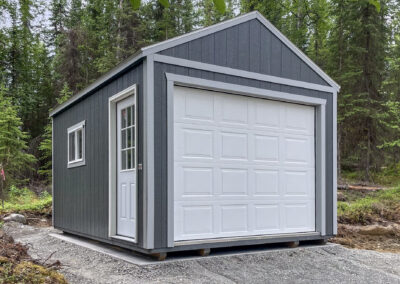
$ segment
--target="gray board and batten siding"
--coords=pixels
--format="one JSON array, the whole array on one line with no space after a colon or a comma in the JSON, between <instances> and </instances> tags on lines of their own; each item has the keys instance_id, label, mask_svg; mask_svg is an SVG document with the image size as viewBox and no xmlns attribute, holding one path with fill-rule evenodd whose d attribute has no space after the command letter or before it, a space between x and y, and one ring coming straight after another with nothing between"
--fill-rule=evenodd
<instances>
[{"instance_id":1,"label":"gray board and batten siding","mask_svg":"<svg viewBox=\"0 0 400 284\"><path fill-rule=\"evenodd\" d=\"M54 226L63 231L130 248L151 252L178 250L185 249L180 246L168 249L168 191L167 104L167 81L165 73L169 73L258 88L324 99L326 100L326 214L326 236L273 236L263 239L246 240L228 243L216 243L212 241L199 245L192 245L191 248L217 247L239 244L250 244L325 238L335 234L334 216L335 212L335 178L334 174L336 146L334 139L336 133L334 128L336 105L335 97L338 89L318 72L265 26L257 12L242 16L237 23L225 27L219 23L219 28L194 39L184 40L180 37L174 46L169 40L163 49L156 45L145 48L137 55L120 65L87 88L53 111L54 169ZM144 158L145 128L143 121L146 114L145 97L147 92L153 92L154 129L152 133L154 146L153 152L154 176L150 182L154 184L154 204L149 204L147 210L143 207L146 201L143 171L138 171L138 244L108 238L109 219L108 156L108 98L134 84L137 84L138 104L138 163L142 163ZM67 169L67 128L84 119L86 123L86 166ZM286 84L286 79L321 87L317 89ZM145 224L147 219L145 211L154 213L154 224L149 231ZM205 64L200 67L188 65L191 61ZM282 83L275 80L267 82L269 77L283 78ZM153 239L147 245L145 238ZM152 236L146 236L147 232L153 232ZM213 67L207 72L207 66ZM170 58L177 58L174 63ZM155 248L147 250L143 247ZM219 71L218 66L224 67Z\"/></svg>"},{"instance_id":2,"label":"gray board and batten siding","mask_svg":"<svg viewBox=\"0 0 400 284\"><path fill-rule=\"evenodd\" d=\"M54 177L54 227L68 232L101 239L108 240L108 208L109 204L108 163L108 98L132 85L137 83L138 97L138 116L139 124L142 119L143 111L143 64L140 62L133 67L106 84L94 91L91 95L87 96L58 115L53 116L54 131L53 135L54 143L54 163L53 167ZM67 128L72 125L85 119L86 149L86 166L67 169L67 157L66 153L67 145ZM142 217L143 191L138 191L138 225L139 231L143 226ZM143 143L142 138L143 127L138 127L138 162L142 163ZM141 172L138 172L138 187L142 187L143 179ZM142 235L138 234L138 246L143 242Z\"/></svg>"}]
</instances>

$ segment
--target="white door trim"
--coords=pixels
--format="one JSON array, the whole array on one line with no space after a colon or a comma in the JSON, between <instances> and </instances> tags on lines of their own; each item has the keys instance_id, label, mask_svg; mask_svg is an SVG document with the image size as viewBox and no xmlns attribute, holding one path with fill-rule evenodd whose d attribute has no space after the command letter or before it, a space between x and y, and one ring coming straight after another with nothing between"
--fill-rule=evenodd
<instances>
[{"instance_id":1,"label":"white door trim","mask_svg":"<svg viewBox=\"0 0 400 284\"><path fill-rule=\"evenodd\" d=\"M111 238L118 238L116 226L117 222L117 198L116 194L117 190L117 155L116 148L117 126L116 122L117 118L116 106L118 102L132 95L136 96L135 97L135 103L137 106L137 88L136 83L113 96L109 98L109 114L108 119L109 125L108 137L109 135L109 149L108 147L109 155L109 163L108 167L109 171L109 227L108 236ZM138 228L136 228L136 234L135 238L129 239L132 242L136 243L137 241ZM137 126L135 129L136 134L135 137L135 145L137 145ZM138 192L138 182L136 182L136 192ZM134 115L136 116L135 120L137 123L137 110ZM136 151L135 159L137 159L137 149ZM138 175L138 171L136 171L136 175ZM138 206L136 206L137 211Z\"/></svg>"},{"instance_id":2,"label":"white door trim","mask_svg":"<svg viewBox=\"0 0 400 284\"><path fill-rule=\"evenodd\" d=\"M287 93L221 82L168 73L166 73L167 83L167 143L168 155L167 159L168 197L168 219L168 227L167 243L168 247L173 247L178 243L174 241L174 99L173 94L175 85L198 88L214 91L220 91L234 94L288 102L314 106L316 110L315 134L316 181L316 232L323 236L326 235L325 214L326 207L325 200L326 189L325 172L325 110L326 100L322 99Z\"/></svg>"}]
</instances>

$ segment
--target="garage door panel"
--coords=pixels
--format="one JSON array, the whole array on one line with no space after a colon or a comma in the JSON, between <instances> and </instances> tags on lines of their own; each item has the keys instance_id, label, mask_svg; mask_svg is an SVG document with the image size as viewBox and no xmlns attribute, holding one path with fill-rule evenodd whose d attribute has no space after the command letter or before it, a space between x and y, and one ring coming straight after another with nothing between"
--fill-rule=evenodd
<instances>
[{"instance_id":1,"label":"garage door panel","mask_svg":"<svg viewBox=\"0 0 400 284\"><path fill-rule=\"evenodd\" d=\"M309 210L311 206L310 202L298 203L293 203L288 202L284 204L285 222L284 220L285 230L291 232L295 232L299 230L307 231L314 227L315 220L314 215L314 211Z\"/></svg>"},{"instance_id":2,"label":"garage door panel","mask_svg":"<svg viewBox=\"0 0 400 284\"><path fill-rule=\"evenodd\" d=\"M269 101L256 101L254 108L253 126L259 128L273 128L279 130L281 122L281 106L279 102Z\"/></svg>"},{"instance_id":3,"label":"garage door panel","mask_svg":"<svg viewBox=\"0 0 400 284\"><path fill-rule=\"evenodd\" d=\"M254 195L257 196L275 196L279 197L280 195L279 184L280 177L279 179L279 170L275 169L271 170L265 170L257 169L255 170L254 171L254 187L253 185L254 191Z\"/></svg>"},{"instance_id":4,"label":"garage door panel","mask_svg":"<svg viewBox=\"0 0 400 284\"><path fill-rule=\"evenodd\" d=\"M207 91L199 90L191 93L187 93L186 88L181 88L177 87L174 94L175 100L174 105L175 103L174 117L175 121L183 121L187 120L188 121L192 120L201 121L214 121L214 96Z\"/></svg>"},{"instance_id":5,"label":"garage door panel","mask_svg":"<svg viewBox=\"0 0 400 284\"><path fill-rule=\"evenodd\" d=\"M223 168L220 170L221 176L221 195L248 195L248 169L237 169Z\"/></svg>"},{"instance_id":6,"label":"garage door panel","mask_svg":"<svg viewBox=\"0 0 400 284\"><path fill-rule=\"evenodd\" d=\"M182 180L182 196L192 196L192 197L200 195L206 195L211 196L213 193L213 168L193 168L187 167L182 169L181 175L178 176L178 180Z\"/></svg>"},{"instance_id":7,"label":"garage door panel","mask_svg":"<svg viewBox=\"0 0 400 284\"><path fill-rule=\"evenodd\" d=\"M312 171L308 170L283 170L283 178L281 179L283 186L283 192L286 198L292 198L301 197L310 198L314 198L314 191L315 193L314 184L314 175Z\"/></svg>"},{"instance_id":8,"label":"garage door panel","mask_svg":"<svg viewBox=\"0 0 400 284\"><path fill-rule=\"evenodd\" d=\"M214 96L217 105L216 108L216 115L217 121L219 121L221 125L227 124L230 125L246 125L248 122L248 105L247 107L248 102L245 97L237 96L233 98L231 95L223 94L218 95L220 96Z\"/></svg>"},{"instance_id":9,"label":"garage door panel","mask_svg":"<svg viewBox=\"0 0 400 284\"><path fill-rule=\"evenodd\" d=\"M289 164L296 164L308 166L314 166L314 141L313 137L305 136L301 136L286 135L282 137L282 143L283 149L282 154L284 163Z\"/></svg>"},{"instance_id":10,"label":"garage door panel","mask_svg":"<svg viewBox=\"0 0 400 284\"><path fill-rule=\"evenodd\" d=\"M220 132L220 136L221 146L221 159L235 159L248 160L248 145L247 147L248 139L248 133L229 132Z\"/></svg>"},{"instance_id":11,"label":"garage door panel","mask_svg":"<svg viewBox=\"0 0 400 284\"><path fill-rule=\"evenodd\" d=\"M304 134L313 135L314 131L314 114L313 107L295 104L285 104L284 107L285 111L284 127L286 130Z\"/></svg>"},{"instance_id":12,"label":"garage door panel","mask_svg":"<svg viewBox=\"0 0 400 284\"><path fill-rule=\"evenodd\" d=\"M255 228L254 226L255 231L269 231L273 230L278 231L280 230L281 219L280 215L280 209L279 204L257 204L254 206Z\"/></svg>"},{"instance_id":13,"label":"garage door panel","mask_svg":"<svg viewBox=\"0 0 400 284\"><path fill-rule=\"evenodd\" d=\"M196 202L192 205L188 206L182 205L178 203L175 209L175 234L176 240L240 236L269 234L303 232L313 230L314 219L308 203L288 202L269 202L265 204L256 200L247 204L243 204L243 200L238 200L234 202L224 202L220 203L216 202L209 203L205 202Z\"/></svg>"},{"instance_id":14,"label":"garage door panel","mask_svg":"<svg viewBox=\"0 0 400 284\"><path fill-rule=\"evenodd\" d=\"M314 137L301 135L287 135L271 132L259 132L247 131L247 133L238 131L233 132L232 130L224 128L219 130L217 127L207 127L210 129L204 129L204 126L200 126L191 125L184 127L178 124L175 129L174 141L176 148L174 155L176 161L192 159L196 160L201 159L216 159L222 162L229 160L245 160L262 164L266 163L272 165L279 163L283 165L290 166L314 167Z\"/></svg>"},{"instance_id":15,"label":"garage door panel","mask_svg":"<svg viewBox=\"0 0 400 284\"><path fill-rule=\"evenodd\" d=\"M252 149L254 150L254 154L253 158L255 161L259 161L264 162L264 161L271 162L279 162L279 136L270 134L269 135L263 134L265 135L259 134L254 134L253 138L254 144L253 142L254 147Z\"/></svg>"},{"instance_id":16,"label":"garage door panel","mask_svg":"<svg viewBox=\"0 0 400 284\"><path fill-rule=\"evenodd\" d=\"M174 184L175 240L188 240L268 234L306 232L315 231L315 169L314 108L305 106L215 92L179 87L174 97ZM195 109L196 104L200 104L199 110Z\"/></svg>"},{"instance_id":17,"label":"garage door panel","mask_svg":"<svg viewBox=\"0 0 400 284\"><path fill-rule=\"evenodd\" d=\"M248 219L247 221L248 205L225 205L221 207L221 217L220 222L221 232L226 233L240 232L244 232L248 231Z\"/></svg>"},{"instance_id":18,"label":"garage door panel","mask_svg":"<svg viewBox=\"0 0 400 284\"><path fill-rule=\"evenodd\" d=\"M214 136L213 131L209 130L198 129L192 128L177 128L175 135L176 139L175 140L177 144L179 150L175 153L176 156L184 158L198 158L213 159L214 155L214 147L213 138Z\"/></svg>"}]
</instances>

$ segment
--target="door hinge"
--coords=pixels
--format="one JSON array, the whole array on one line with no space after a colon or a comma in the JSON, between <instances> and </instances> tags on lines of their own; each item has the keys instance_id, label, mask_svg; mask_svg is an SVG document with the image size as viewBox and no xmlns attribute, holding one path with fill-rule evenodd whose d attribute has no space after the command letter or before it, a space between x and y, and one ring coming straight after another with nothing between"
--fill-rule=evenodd
<instances>
[{"instance_id":1,"label":"door hinge","mask_svg":"<svg viewBox=\"0 0 400 284\"><path fill-rule=\"evenodd\" d=\"M142 163L139 163L138 166L138 170L142 170L143 168L143 167Z\"/></svg>"}]
</instances>

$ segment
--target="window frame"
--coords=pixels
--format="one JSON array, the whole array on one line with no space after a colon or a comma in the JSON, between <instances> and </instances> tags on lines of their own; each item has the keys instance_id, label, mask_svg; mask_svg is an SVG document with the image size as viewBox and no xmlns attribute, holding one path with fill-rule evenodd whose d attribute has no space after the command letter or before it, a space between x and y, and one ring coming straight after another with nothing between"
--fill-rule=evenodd
<instances>
[{"instance_id":1,"label":"window frame","mask_svg":"<svg viewBox=\"0 0 400 284\"><path fill-rule=\"evenodd\" d=\"M67 129L67 167L70 168L82 166L86 164L85 161L85 120L84 120L72 126ZM74 157L75 159L70 161L70 134L75 132L74 136L75 150ZM82 158L78 159L76 159L77 156L79 151L78 147L77 134L80 129L82 133L82 144L81 142L82 150Z\"/></svg>"}]
</instances>

